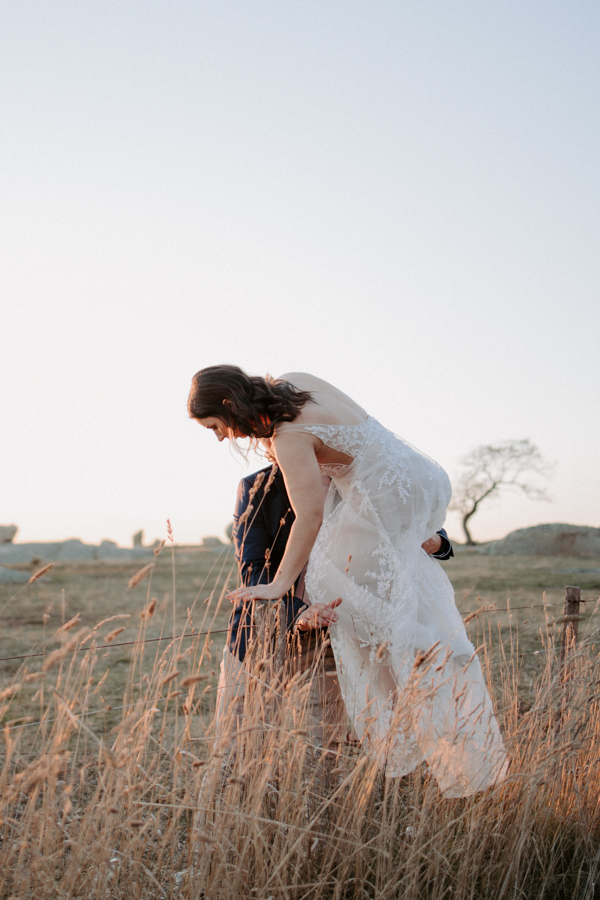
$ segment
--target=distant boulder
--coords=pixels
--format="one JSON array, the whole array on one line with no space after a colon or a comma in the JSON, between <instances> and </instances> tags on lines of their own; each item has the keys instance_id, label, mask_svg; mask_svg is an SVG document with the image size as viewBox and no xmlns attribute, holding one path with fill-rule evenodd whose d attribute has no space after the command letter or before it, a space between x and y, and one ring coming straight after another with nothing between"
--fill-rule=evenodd
<instances>
[{"instance_id":1,"label":"distant boulder","mask_svg":"<svg viewBox=\"0 0 600 900\"><path fill-rule=\"evenodd\" d=\"M101 542L98 548L96 548L96 555L98 559L115 558L119 555L119 549L117 544L113 541L106 539Z\"/></svg>"},{"instance_id":2,"label":"distant boulder","mask_svg":"<svg viewBox=\"0 0 600 900\"><path fill-rule=\"evenodd\" d=\"M136 546L132 548L121 548L113 541L104 539L96 549L96 559L127 559L151 557L153 553L151 548L147 548L140 546Z\"/></svg>"},{"instance_id":3,"label":"distant boulder","mask_svg":"<svg viewBox=\"0 0 600 900\"><path fill-rule=\"evenodd\" d=\"M223 541L219 538L215 536L208 536L203 538L201 545L200 544L201 548L213 551L220 551L225 545Z\"/></svg>"},{"instance_id":4,"label":"distant boulder","mask_svg":"<svg viewBox=\"0 0 600 900\"><path fill-rule=\"evenodd\" d=\"M57 560L61 546L61 542L53 542L49 543L37 542L18 544L9 543L0 545L0 564L29 564L35 559L46 562L53 562Z\"/></svg>"},{"instance_id":5,"label":"distant boulder","mask_svg":"<svg viewBox=\"0 0 600 900\"><path fill-rule=\"evenodd\" d=\"M12 542L17 533L18 529L17 525L0 525L0 544Z\"/></svg>"},{"instance_id":6,"label":"distant boulder","mask_svg":"<svg viewBox=\"0 0 600 900\"><path fill-rule=\"evenodd\" d=\"M130 559L147 558L152 556L152 549L143 547L121 548L113 541L105 540L98 546L87 544L78 539L70 539L60 542L41 542L17 544L10 543L0 544L0 565L23 564L31 564L34 560L46 562L73 562L85 560L104 559Z\"/></svg>"},{"instance_id":7,"label":"distant boulder","mask_svg":"<svg viewBox=\"0 0 600 900\"><path fill-rule=\"evenodd\" d=\"M90 560L95 558L97 548L92 545L87 545L78 539L68 539L60 544L58 553L56 557L56 561L67 561Z\"/></svg>"},{"instance_id":8,"label":"distant boulder","mask_svg":"<svg viewBox=\"0 0 600 900\"><path fill-rule=\"evenodd\" d=\"M0 584L6 584L10 583L14 584L21 583L25 583L29 581L30 575L29 573L10 569L0 566Z\"/></svg>"},{"instance_id":9,"label":"distant boulder","mask_svg":"<svg viewBox=\"0 0 600 900\"><path fill-rule=\"evenodd\" d=\"M551 523L515 530L502 539L493 542L486 547L481 549L482 553L493 555L520 555L543 556L584 557L600 557L600 528L559 523Z\"/></svg>"}]
</instances>

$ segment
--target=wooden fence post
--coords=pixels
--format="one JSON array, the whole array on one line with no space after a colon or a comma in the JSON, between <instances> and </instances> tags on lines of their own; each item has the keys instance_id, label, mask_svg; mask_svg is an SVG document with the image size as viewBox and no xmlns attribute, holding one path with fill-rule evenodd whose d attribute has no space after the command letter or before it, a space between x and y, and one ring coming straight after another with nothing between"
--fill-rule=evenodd
<instances>
[{"instance_id":1,"label":"wooden fence post","mask_svg":"<svg viewBox=\"0 0 600 900\"><path fill-rule=\"evenodd\" d=\"M582 618L579 613L580 613L581 592L579 587L575 586L567 586L565 590L565 596L564 611L562 619L563 628L562 632L561 655L561 664L565 663L567 656L576 648L578 633L578 623Z\"/></svg>"}]
</instances>

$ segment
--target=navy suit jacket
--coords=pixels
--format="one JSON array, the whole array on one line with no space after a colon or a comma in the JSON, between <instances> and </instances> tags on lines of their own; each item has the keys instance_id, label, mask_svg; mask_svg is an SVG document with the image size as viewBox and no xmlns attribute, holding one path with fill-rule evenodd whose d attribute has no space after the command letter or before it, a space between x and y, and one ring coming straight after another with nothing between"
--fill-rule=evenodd
<instances>
[{"instance_id":1,"label":"navy suit jacket","mask_svg":"<svg viewBox=\"0 0 600 900\"><path fill-rule=\"evenodd\" d=\"M281 471L277 471L269 490L265 491L266 484L273 467L269 466L263 469L265 479L250 502L249 494L259 473L255 473L242 479L239 484L233 525L233 540L242 583L250 586L271 582L282 559L295 516L290 503ZM230 618L227 645L242 661L245 656L251 625L251 605L241 602L235 606ZM288 631L292 630L295 620L306 605L290 592L285 598ZM442 546L434 556L442 560L454 555L451 543L444 529L440 529ZM243 515L251 501L253 510L244 522Z\"/></svg>"}]
</instances>

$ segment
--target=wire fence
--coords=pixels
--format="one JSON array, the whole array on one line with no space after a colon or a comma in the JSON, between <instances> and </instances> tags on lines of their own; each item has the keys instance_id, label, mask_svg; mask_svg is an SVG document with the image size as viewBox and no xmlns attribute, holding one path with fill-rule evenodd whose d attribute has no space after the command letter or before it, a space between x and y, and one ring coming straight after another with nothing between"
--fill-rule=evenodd
<instances>
[{"instance_id":1,"label":"wire fence","mask_svg":"<svg viewBox=\"0 0 600 900\"><path fill-rule=\"evenodd\" d=\"M68 652L73 653L115 648L149 643L160 642L168 640L172 641L186 638L228 633L230 629L211 630L204 632L185 632L179 635L150 638L121 642L114 642L98 645L92 644L87 647L77 647ZM548 603L511 607L504 609L498 608L493 605L489 607L481 607L461 613L462 618L487 613L511 613L518 610L541 609L551 608L554 604ZM7 657L0 657L0 662L39 658L47 656L54 651L48 651L37 653L31 653ZM253 626L238 626L238 631Z\"/></svg>"},{"instance_id":2,"label":"wire fence","mask_svg":"<svg viewBox=\"0 0 600 900\"><path fill-rule=\"evenodd\" d=\"M149 643L167 641L173 641L185 638L203 636L217 634L228 633L229 629L220 629L218 630L211 630L204 632L190 632L172 636L163 636L156 638L146 638L138 640L122 642L114 642L98 645L92 644L86 647L76 647L69 651L73 653L82 652L87 652L91 650L111 649L118 647L130 646ZM44 652L33 654L27 654L10 657L0 658L0 662L44 657L55 651L44 651Z\"/></svg>"}]
</instances>

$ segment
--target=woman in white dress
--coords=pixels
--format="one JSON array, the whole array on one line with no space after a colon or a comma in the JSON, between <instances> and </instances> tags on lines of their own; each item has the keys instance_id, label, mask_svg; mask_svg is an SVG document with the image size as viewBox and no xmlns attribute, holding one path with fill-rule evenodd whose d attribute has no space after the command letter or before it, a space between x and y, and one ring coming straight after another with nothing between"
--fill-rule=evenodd
<instances>
[{"instance_id":1,"label":"woman in white dress","mask_svg":"<svg viewBox=\"0 0 600 900\"><path fill-rule=\"evenodd\" d=\"M422 547L443 525L452 490L447 475L435 462L390 432L338 388L307 373L289 373L278 379L249 376L236 366L212 366L195 374L188 402L189 415L222 440L249 437L262 444L281 469L296 518L280 565L271 584L240 588L229 596L233 600L277 600L290 591L308 559L306 583L312 623L329 625L344 700L358 736L390 777L408 774L425 758L445 797L466 796L503 780L507 769L507 757L478 660L455 605L453 589L441 566ZM323 508L322 473L331 476L331 486Z\"/></svg>"}]
</instances>

